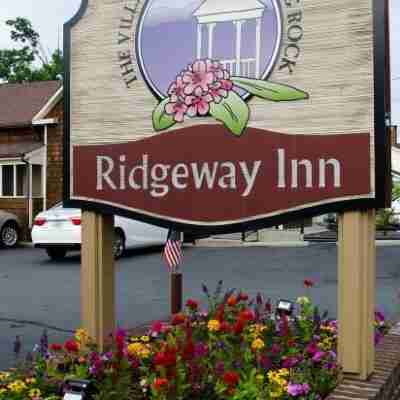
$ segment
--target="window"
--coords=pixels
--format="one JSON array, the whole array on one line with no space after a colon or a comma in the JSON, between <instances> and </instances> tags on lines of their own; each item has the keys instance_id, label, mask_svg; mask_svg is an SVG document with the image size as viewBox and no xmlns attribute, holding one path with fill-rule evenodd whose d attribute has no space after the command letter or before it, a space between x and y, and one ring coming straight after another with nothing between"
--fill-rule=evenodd
<instances>
[{"instance_id":1,"label":"window","mask_svg":"<svg viewBox=\"0 0 400 400\"><path fill-rule=\"evenodd\" d=\"M42 197L43 188L42 185L42 166L40 165L32 165L32 195L34 198L37 197Z\"/></svg>"},{"instance_id":2,"label":"window","mask_svg":"<svg viewBox=\"0 0 400 400\"><path fill-rule=\"evenodd\" d=\"M12 165L3 165L2 168L2 196L7 197L14 197L14 166Z\"/></svg>"},{"instance_id":3,"label":"window","mask_svg":"<svg viewBox=\"0 0 400 400\"><path fill-rule=\"evenodd\" d=\"M27 166L25 165L17 165L16 168L16 184L17 186L16 191L16 195L19 196L27 196L28 192L28 187L27 182L28 184L27 175Z\"/></svg>"},{"instance_id":4,"label":"window","mask_svg":"<svg viewBox=\"0 0 400 400\"><path fill-rule=\"evenodd\" d=\"M19 163L17 164L0 164L0 197L27 197L29 192L28 193L29 183L29 177L28 168L26 164Z\"/></svg>"}]
</instances>

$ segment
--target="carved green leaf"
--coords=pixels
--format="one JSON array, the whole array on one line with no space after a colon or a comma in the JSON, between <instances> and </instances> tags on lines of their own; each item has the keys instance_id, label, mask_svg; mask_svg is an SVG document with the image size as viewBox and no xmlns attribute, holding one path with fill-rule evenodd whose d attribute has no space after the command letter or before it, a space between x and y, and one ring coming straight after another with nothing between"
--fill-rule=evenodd
<instances>
[{"instance_id":1,"label":"carved green leaf","mask_svg":"<svg viewBox=\"0 0 400 400\"><path fill-rule=\"evenodd\" d=\"M156 131L162 131L167 129L173 126L176 122L173 117L173 116L166 114L165 109L166 104L169 102L169 98L167 98L162 101L158 105L153 112L153 126Z\"/></svg>"},{"instance_id":2,"label":"carved green leaf","mask_svg":"<svg viewBox=\"0 0 400 400\"><path fill-rule=\"evenodd\" d=\"M299 89L287 85L260 80L238 77L232 77L231 79L235 86L239 87L245 90L249 93L255 96L268 100L277 102L282 101L289 101L304 100L309 98L309 94Z\"/></svg>"},{"instance_id":3,"label":"carved green leaf","mask_svg":"<svg viewBox=\"0 0 400 400\"><path fill-rule=\"evenodd\" d=\"M227 98L222 100L219 104L213 103L210 104L210 114L216 119L224 123L225 127L229 129L234 135L239 136L241 135L246 127L249 120L250 113L249 109L247 105L241 97L232 91Z\"/></svg>"}]
</instances>

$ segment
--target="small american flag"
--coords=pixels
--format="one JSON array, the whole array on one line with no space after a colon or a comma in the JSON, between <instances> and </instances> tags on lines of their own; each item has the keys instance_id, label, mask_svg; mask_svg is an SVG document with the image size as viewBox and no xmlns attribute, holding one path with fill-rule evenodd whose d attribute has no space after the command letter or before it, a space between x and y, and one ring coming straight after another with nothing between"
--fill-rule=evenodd
<instances>
[{"instance_id":1,"label":"small american flag","mask_svg":"<svg viewBox=\"0 0 400 400\"><path fill-rule=\"evenodd\" d=\"M180 264L182 263L183 257L181 236L180 232L174 230L170 230L167 241L164 248L164 257L167 263L170 273L174 273L178 272Z\"/></svg>"}]
</instances>

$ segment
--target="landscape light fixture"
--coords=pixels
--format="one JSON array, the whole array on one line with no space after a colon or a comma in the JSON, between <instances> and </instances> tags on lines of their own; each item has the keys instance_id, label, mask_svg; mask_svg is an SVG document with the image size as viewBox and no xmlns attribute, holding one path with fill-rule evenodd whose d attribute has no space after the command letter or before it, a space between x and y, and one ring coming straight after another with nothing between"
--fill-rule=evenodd
<instances>
[{"instance_id":1,"label":"landscape light fixture","mask_svg":"<svg viewBox=\"0 0 400 400\"><path fill-rule=\"evenodd\" d=\"M276 311L276 313L280 316L284 315L288 316L288 317L292 315L294 308L294 303L288 300L280 299L277 304Z\"/></svg>"},{"instance_id":2,"label":"landscape light fixture","mask_svg":"<svg viewBox=\"0 0 400 400\"><path fill-rule=\"evenodd\" d=\"M65 381L64 394L63 400L91 400L92 398L91 396L93 392L93 385L91 381L85 380L74 379L70 379Z\"/></svg>"}]
</instances>

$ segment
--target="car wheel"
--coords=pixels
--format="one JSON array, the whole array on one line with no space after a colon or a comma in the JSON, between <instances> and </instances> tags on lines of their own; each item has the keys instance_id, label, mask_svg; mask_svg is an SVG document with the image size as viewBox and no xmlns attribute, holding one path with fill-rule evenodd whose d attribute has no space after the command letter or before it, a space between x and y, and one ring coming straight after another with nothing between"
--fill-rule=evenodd
<instances>
[{"instance_id":1,"label":"car wheel","mask_svg":"<svg viewBox=\"0 0 400 400\"><path fill-rule=\"evenodd\" d=\"M18 242L19 236L18 228L16 224L14 223L6 223L1 230L0 235L0 245L6 248L12 248L16 246Z\"/></svg>"},{"instance_id":2,"label":"car wheel","mask_svg":"<svg viewBox=\"0 0 400 400\"><path fill-rule=\"evenodd\" d=\"M125 236L123 232L119 229L116 229L118 230L115 230L115 237L113 247L113 254L115 259L117 259L121 258L124 253L126 249Z\"/></svg>"},{"instance_id":3,"label":"car wheel","mask_svg":"<svg viewBox=\"0 0 400 400\"><path fill-rule=\"evenodd\" d=\"M47 248L46 250L48 257L54 261L59 261L65 258L66 254L67 254L67 250L62 248Z\"/></svg>"}]
</instances>

